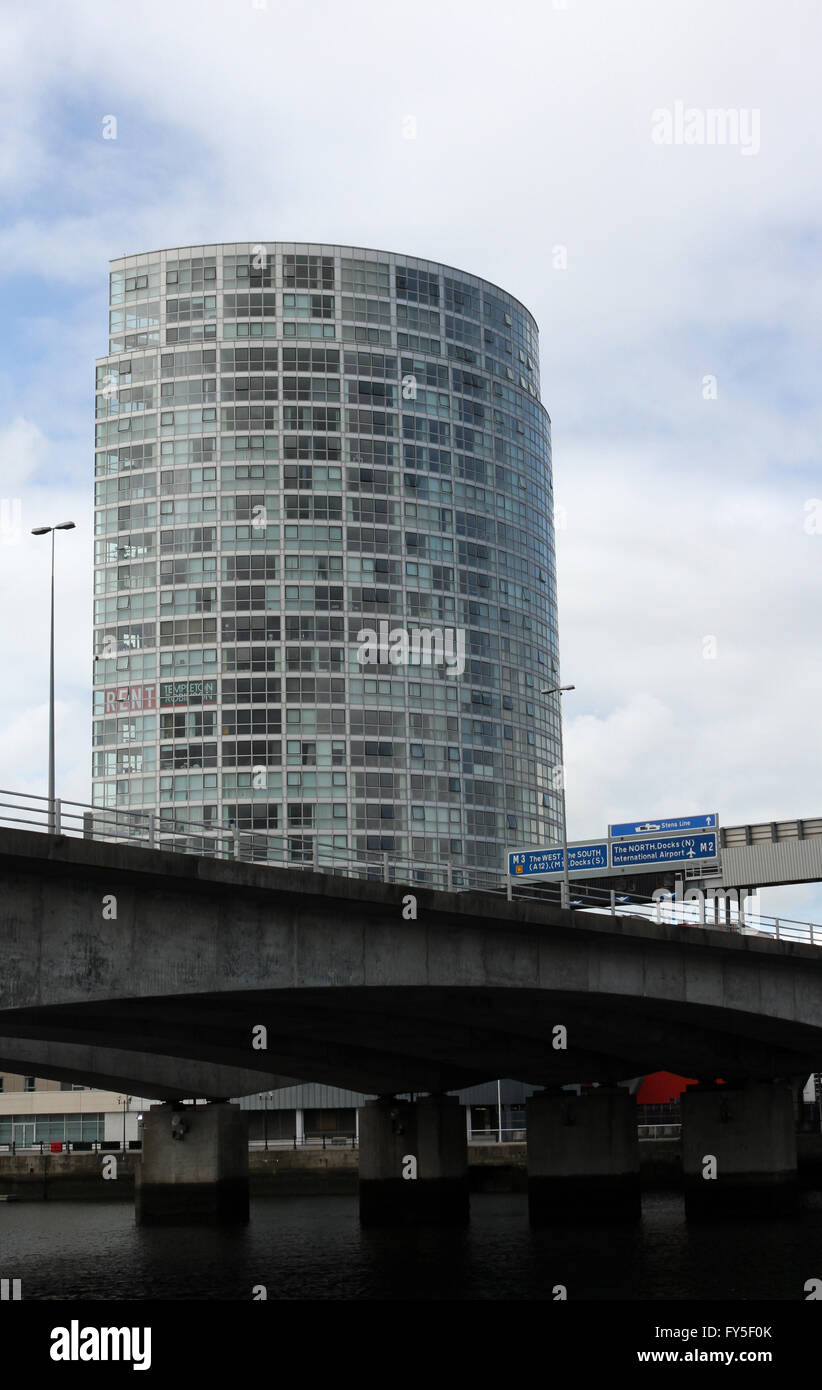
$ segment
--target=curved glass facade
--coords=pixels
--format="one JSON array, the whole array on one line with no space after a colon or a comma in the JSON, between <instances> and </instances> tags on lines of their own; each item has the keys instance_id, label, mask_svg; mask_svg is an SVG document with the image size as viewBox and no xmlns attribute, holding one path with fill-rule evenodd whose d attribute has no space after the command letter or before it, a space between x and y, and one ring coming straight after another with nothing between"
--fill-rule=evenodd
<instances>
[{"instance_id":1,"label":"curved glass facade","mask_svg":"<svg viewBox=\"0 0 822 1390\"><path fill-rule=\"evenodd\" d=\"M537 324L523 305L496 286L446 265L368 249L289 243L249 243L177 248L112 261L109 353L97 363L96 392L93 773L95 806L156 812L161 827L184 837L181 822L197 822L209 839L243 831L255 855L305 864L335 852L381 851L420 863L501 868L506 849L560 838L558 770L561 757L556 703L538 692L558 678L550 420L540 401Z\"/></svg>"}]
</instances>

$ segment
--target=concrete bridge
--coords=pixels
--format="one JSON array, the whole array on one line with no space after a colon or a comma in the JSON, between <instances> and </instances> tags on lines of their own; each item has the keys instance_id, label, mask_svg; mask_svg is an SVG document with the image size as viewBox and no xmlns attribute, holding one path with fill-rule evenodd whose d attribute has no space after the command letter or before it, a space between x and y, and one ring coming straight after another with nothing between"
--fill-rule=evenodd
<instances>
[{"instance_id":1,"label":"concrete bridge","mask_svg":"<svg viewBox=\"0 0 822 1390\"><path fill-rule=\"evenodd\" d=\"M659 1068L739 1086L805 1078L822 1055L822 949L728 932L583 913L481 893L452 893L224 861L15 830L0 832L0 1065L8 1070L125 1089L171 1101L193 1095L214 1100L275 1087L296 1078L327 1082L388 1098L407 1092L430 1094L411 1111L388 1099L366 1108L361 1173L379 1186L384 1168L409 1192L396 1167L413 1140L432 1174L460 1130L449 1118L457 1102L442 1093L504 1075L552 1088L584 1079L613 1084ZM627 1091L602 1090L602 1124L620 1127ZM231 1130L238 1112L215 1106L213 1125ZM152 1131L170 1112L159 1106L148 1113L147 1153Z\"/></svg>"}]
</instances>

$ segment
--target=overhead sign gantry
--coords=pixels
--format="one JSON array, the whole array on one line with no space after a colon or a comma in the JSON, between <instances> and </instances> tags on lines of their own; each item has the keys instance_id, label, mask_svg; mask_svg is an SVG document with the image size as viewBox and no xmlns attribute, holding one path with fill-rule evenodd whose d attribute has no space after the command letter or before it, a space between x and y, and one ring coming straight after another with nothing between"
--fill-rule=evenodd
<instances>
[{"instance_id":1,"label":"overhead sign gantry","mask_svg":"<svg viewBox=\"0 0 822 1390\"><path fill-rule=\"evenodd\" d=\"M684 869L696 863L715 863L719 857L718 813L708 815L629 822L610 826L608 836L602 839L568 843L568 875L579 878L633 873L642 868ZM565 867L563 846L542 849L527 849L508 853L508 872L510 877L525 877L551 880L561 878Z\"/></svg>"}]
</instances>

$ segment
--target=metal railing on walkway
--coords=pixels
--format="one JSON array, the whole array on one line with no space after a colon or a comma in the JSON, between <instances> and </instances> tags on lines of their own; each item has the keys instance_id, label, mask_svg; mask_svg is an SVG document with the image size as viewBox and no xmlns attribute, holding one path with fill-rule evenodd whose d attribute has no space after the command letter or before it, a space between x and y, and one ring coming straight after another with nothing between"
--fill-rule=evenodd
<instances>
[{"instance_id":1,"label":"metal railing on walkway","mask_svg":"<svg viewBox=\"0 0 822 1390\"><path fill-rule=\"evenodd\" d=\"M37 1153L41 1155L49 1155L53 1153L117 1153L139 1152L142 1146L140 1140L127 1140L125 1146L121 1140L98 1141L78 1141L77 1140L47 1140L13 1141L0 1143L0 1154Z\"/></svg>"},{"instance_id":2,"label":"metal railing on walkway","mask_svg":"<svg viewBox=\"0 0 822 1390\"><path fill-rule=\"evenodd\" d=\"M477 891L500 895L509 900L561 903L562 884L511 879L503 869L494 870L407 858L390 851L339 848L330 836L286 834L214 820L196 822L179 817L171 806L158 812L91 805L58 798L52 807L46 797L0 789L0 825L106 842L282 868L311 870L331 875L449 891ZM722 889L716 896L696 894L689 900L659 901L647 896L570 882L570 907L578 911L637 917L647 921L719 929L766 936L783 941L822 946L822 925L747 911L742 893L736 902Z\"/></svg>"},{"instance_id":3,"label":"metal railing on walkway","mask_svg":"<svg viewBox=\"0 0 822 1390\"><path fill-rule=\"evenodd\" d=\"M487 1129L472 1129L468 1135L468 1141L471 1145L506 1143L524 1143L526 1139L526 1130L523 1124L516 1127L503 1127L501 1131L498 1126Z\"/></svg>"},{"instance_id":4,"label":"metal railing on walkway","mask_svg":"<svg viewBox=\"0 0 822 1390\"><path fill-rule=\"evenodd\" d=\"M248 1143L249 1150L298 1149L306 1150L355 1149L359 1146L356 1135L333 1133L321 1135L294 1135L287 1137L282 1136L250 1139Z\"/></svg>"},{"instance_id":5,"label":"metal railing on walkway","mask_svg":"<svg viewBox=\"0 0 822 1390\"><path fill-rule=\"evenodd\" d=\"M639 1124L637 1128L639 1141L649 1141L674 1138L679 1138L681 1133L681 1123L676 1123L661 1124Z\"/></svg>"}]
</instances>

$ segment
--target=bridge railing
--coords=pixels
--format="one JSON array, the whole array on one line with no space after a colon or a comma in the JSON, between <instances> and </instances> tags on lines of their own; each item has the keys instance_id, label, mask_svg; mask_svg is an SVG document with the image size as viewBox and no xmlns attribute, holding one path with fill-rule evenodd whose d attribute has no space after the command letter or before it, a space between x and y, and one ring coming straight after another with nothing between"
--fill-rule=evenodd
<instances>
[{"instance_id":1,"label":"bridge railing","mask_svg":"<svg viewBox=\"0 0 822 1390\"><path fill-rule=\"evenodd\" d=\"M726 890L720 890L715 898L708 894L690 900L662 899L587 885L581 886L572 882L570 886L570 907L575 910L594 913L636 917L650 922L733 931L744 934L765 935L780 940L822 946L822 925L754 912L747 907L742 893L735 899L728 899ZM558 901L558 885L515 883L512 896L518 899Z\"/></svg>"},{"instance_id":2,"label":"bridge railing","mask_svg":"<svg viewBox=\"0 0 822 1390\"><path fill-rule=\"evenodd\" d=\"M504 871L413 859L382 849L354 850L334 844L332 835L272 832L264 828L214 820L194 821L178 815L173 806L163 807L159 812L93 805L57 798L52 806L47 797L0 789L0 825L113 843L282 868L301 868L334 875L449 891L481 891L513 899L557 904L562 901L562 884L511 879ZM571 882L569 906L578 911L638 917L648 921L766 935L784 941L822 946L822 925L746 911L745 906L722 898L712 899L658 901L648 896Z\"/></svg>"}]
</instances>

